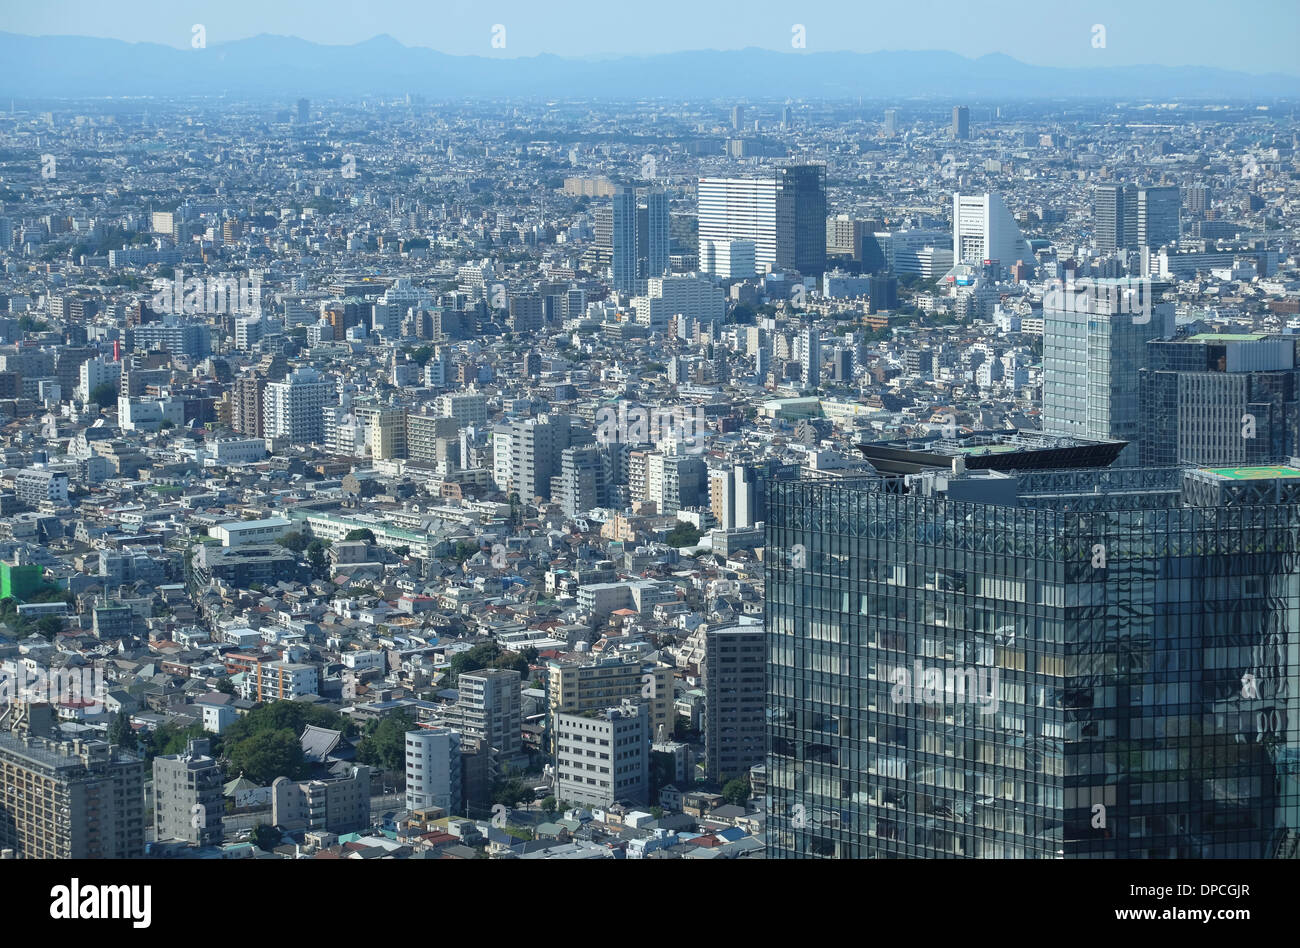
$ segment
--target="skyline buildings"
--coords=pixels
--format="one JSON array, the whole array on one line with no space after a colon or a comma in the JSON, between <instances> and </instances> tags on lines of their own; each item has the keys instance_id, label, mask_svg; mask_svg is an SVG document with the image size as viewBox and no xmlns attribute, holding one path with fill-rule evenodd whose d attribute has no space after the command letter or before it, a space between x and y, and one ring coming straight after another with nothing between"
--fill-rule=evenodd
<instances>
[{"instance_id":1,"label":"skyline buildings","mask_svg":"<svg viewBox=\"0 0 1300 948\"><path fill-rule=\"evenodd\" d=\"M0 409L7 478L0 478L0 572L20 570L0 633L0 686L29 667L103 672L106 710L60 705L56 734L106 738L156 760L202 729L235 807L221 839L152 840L146 854L228 867L230 860L541 859L753 860L793 840L793 853L968 857L1114 853L1086 845L1120 839L1133 855L1300 854L1289 816L1273 814L1273 844L1256 833L1293 770L1290 708L1270 703L1300 686L1265 655L1238 676L1246 705L1182 702L1183 684L1221 691L1226 649L1291 648L1288 551L1289 497L1300 408L1284 353L1300 332L1296 118L1270 97L1109 96L1103 72L1087 98L1053 97L1028 69L1015 96L952 79L941 95L917 93L903 70L862 97L763 91L789 61L696 94L704 73L642 76L639 94L614 100L615 80L498 98L457 90L485 59L470 49L435 93L430 72L386 92L387 66L350 70L353 92L321 93L315 79L222 95L20 99L0 116ZM704 241L707 179L771 181L771 263L759 266L754 236ZM256 318L201 305L177 321L149 304L151 288L181 277L262 288ZM1217 586L1222 555L1183 585L1210 543L1198 511L1216 509L1215 536L1282 546L1265 582ZM267 386L285 400L302 372L321 385L320 431L266 430ZM1133 192L1113 223L1125 243L1175 233L1162 247L1104 249L1093 189L1111 181ZM644 741L600 747L604 734L575 727L559 759L560 715L621 724L624 704L647 716ZM767 529L785 484L831 490L786 504L803 537L784 550ZM866 705L858 660L874 648L888 697L921 716ZM896 543L878 556L858 548L856 491L902 499L865 519L867 540ZM807 666L769 659L767 622L793 622ZM407 736L437 728L460 735L437 774ZM526 24L511 19L491 70L527 74L548 64L512 61ZM157 801L146 778L145 817L186 831L174 786ZM1147 784L1196 787L1201 814L1146 800ZM210 52L188 51L187 78L236 49L213 21ZM1115 579L1079 579L1065 554L1093 535L1087 566ZM772 580L774 569L826 571L825 552L837 563L828 581ZM1106 433L1100 442L1046 430L1060 416ZM815 73L828 35L810 22L805 66ZM769 753L767 729L788 724L794 753ZM972 111L979 127L954 142L954 103ZM789 723L768 697L769 680L797 705ZM1103 788L1081 826L1077 791ZM1229 773L1229 742L1256 756ZM791 786L828 797L774 803ZM650 95L665 80L687 84L680 96ZM1213 735L1183 742L1186 717ZM720 654L733 630L750 651Z\"/></svg>"},{"instance_id":2,"label":"skyline buildings","mask_svg":"<svg viewBox=\"0 0 1300 948\"><path fill-rule=\"evenodd\" d=\"M614 287L623 292L634 293L644 286L646 280L663 276L670 270L669 257L670 237L668 196L661 190L648 189L643 203L638 196L638 190L631 186L619 186L613 195L612 236L611 240L613 279Z\"/></svg>"},{"instance_id":3,"label":"skyline buildings","mask_svg":"<svg viewBox=\"0 0 1300 948\"><path fill-rule=\"evenodd\" d=\"M1100 251L1149 249L1154 250L1178 240L1181 235L1181 211L1183 200L1180 189L1174 186L1140 187L1134 184L1099 184L1094 191L1095 240Z\"/></svg>"}]
</instances>

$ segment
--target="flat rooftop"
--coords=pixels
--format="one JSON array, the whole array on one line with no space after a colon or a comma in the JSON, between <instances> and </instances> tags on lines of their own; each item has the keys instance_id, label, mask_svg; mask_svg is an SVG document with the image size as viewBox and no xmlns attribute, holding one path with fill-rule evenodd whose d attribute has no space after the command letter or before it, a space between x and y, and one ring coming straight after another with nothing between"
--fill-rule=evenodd
<instances>
[{"instance_id":1,"label":"flat rooftop","mask_svg":"<svg viewBox=\"0 0 1300 948\"><path fill-rule=\"evenodd\" d=\"M1202 471L1224 479L1233 480L1266 480L1300 478L1300 469L1283 465L1273 465L1271 466L1262 466L1231 468L1203 468Z\"/></svg>"}]
</instances>

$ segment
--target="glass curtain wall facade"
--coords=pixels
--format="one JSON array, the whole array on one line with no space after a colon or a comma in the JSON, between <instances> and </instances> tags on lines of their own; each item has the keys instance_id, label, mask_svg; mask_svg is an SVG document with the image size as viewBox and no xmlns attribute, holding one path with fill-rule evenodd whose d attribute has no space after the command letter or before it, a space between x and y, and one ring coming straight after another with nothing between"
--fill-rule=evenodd
<instances>
[{"instance_id":1,"label":"glass curtain wall facade","mask_svg":"<svg viewBox=\"0 0 1300 948\"><path fill-rule=\"evenodd\" d=\"M898 480L872 479L837 485L804 481L774 483L767 513L767 695L768 855L773 858L1265 858L1296 854L1300 801L1297 697L1300 637L1300 570L1297 566L1300 481L1244 482L1254 493L1232 494L1233 476L1178 469L1022 473L1014 507L898 492Z\"/></svg>"}]
</instances>

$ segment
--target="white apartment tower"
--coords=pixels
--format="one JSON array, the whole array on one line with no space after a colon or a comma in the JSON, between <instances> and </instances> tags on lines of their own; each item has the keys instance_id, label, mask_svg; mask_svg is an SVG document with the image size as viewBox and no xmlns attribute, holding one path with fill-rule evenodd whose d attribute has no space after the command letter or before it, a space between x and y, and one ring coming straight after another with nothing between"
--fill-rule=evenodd
<instances>
[{"instance_id":1,"label":"white apartment tower","mask_svg":"<svg viewBox=\"0 0 1300 948\"><path fill-rule=\"evenodd\" d=\"M431 727L405 732L406 785L406 809L417 810L440 807L449 815L460 815L462 808L461 779L461 736L456 731L441 727Z\"/></svg>"},{"instance_id":2,"label":"white apartment tower","mask_svg":"<svg viewBox=\"0 0 1300 948\"><path fill-rule=\"evenodd\" d=\"M331 385L322 379L319 373L308 367L302 367L290 374L284 381L267 383L262 409L265 437L284 437L296 444L321 443L325 436L323 409L331 393Z\"/></svg>"}]
</instances>

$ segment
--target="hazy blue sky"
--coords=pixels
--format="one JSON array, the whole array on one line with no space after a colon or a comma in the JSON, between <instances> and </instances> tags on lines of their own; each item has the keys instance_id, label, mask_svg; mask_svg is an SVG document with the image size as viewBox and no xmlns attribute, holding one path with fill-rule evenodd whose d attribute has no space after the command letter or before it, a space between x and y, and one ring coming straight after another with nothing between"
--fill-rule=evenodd
<instances>
[{"instance_id":1,"label":"hazy blue sky","mask_svg":"<svg viewBox=\"0 0 1300 948\"><path fill-rule=\"evenodd\" d=\"M51 0L25 3L6 2L0 12L0 30L29 34L77 34L189 47L192 24L205 25L208 45L265 33L296 36L319 43L350 44L387 32L408 46L426 46L451 54L503 55L491 47L493 24L505 25L506 55L606 56L700 49L765 48L791 50L792 25L805 27L807 51L952 50L970 56L1001 52L1032 64L1073 66L1145 64L1214 66L1245 71L1300 74L1295 52L1300 41L1300 0L1252 0L1240 5L1214 0L1092 0L1048 3L954 0L848 0L833 2L668 0L634 3L623 0L568 0L556 4L532 0L373 0L223 0L219 3L166 0ZM1105 48L1093 47L1094 25L1105 26Z\"/></svg>"}]
</instances>

